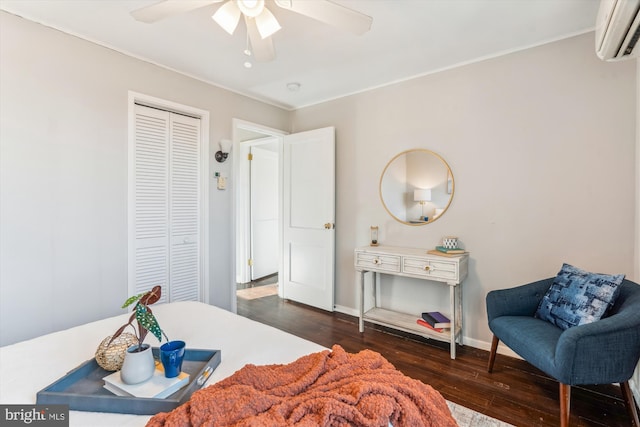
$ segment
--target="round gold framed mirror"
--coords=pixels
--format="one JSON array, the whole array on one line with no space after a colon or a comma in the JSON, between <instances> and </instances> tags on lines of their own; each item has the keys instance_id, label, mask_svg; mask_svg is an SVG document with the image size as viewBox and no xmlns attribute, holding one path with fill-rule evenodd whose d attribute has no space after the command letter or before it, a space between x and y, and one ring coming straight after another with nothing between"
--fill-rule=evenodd
<instances>
[{"instance_id":1,"label":"round gold framed mirror","mask_svg":"<svg viewBox=\"0 0 640 427\"><path fill-rule=\"evenodd\" d=\"M453 198L455 183L450 167L442 157L434 152L426 149L412 149L400 153L390 160L383 171L380 179L379 190L381 200L388 213L396 220L402 223L414 226L428 224L440 218L447 210Z\"/></svg>"}]
</instances>

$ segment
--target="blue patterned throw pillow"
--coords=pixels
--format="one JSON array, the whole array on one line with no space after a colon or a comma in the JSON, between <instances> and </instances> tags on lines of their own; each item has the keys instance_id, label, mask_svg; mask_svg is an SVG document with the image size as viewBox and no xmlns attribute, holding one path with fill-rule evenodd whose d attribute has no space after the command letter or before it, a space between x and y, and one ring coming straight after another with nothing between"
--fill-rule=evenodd
<instances>
[{"instance_id":1,"label":"blue patterned throw pillow","mask_svg":"<svg viewBox=\"0 0 640 427\"><path fill-rule=\"evenodd\" d=\"M623 274L613 275L590 273L565 263L542 299L535 314L535 317L545 320L565 330L571 327L594 322L602 318L608 308L614 304L619 292L621 284L625 276Z\"/></svg>"}]
</instances>

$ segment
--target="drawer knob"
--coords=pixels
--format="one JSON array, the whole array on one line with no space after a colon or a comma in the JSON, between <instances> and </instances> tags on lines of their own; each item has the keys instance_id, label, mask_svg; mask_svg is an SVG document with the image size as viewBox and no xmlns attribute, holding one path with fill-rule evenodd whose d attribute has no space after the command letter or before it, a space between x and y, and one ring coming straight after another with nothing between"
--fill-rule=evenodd
<instances>
[{"instance_id":1,"label":"drawer knob","mask_svg":"<svg viewBox=\"0 0 640 427\"><path fill-rule=\"evenodd\" d=\"M430 266L426 265L425 267L424 265L424 270L426 271L430 271Z\"/></svg>"},{"instance_id":2,"label":"drawer knob","mask_svg":"<svg viewBox=\"0 0 640 427\"><path fill-rule=\"evenodd\" d=\"M376 258L376 259L373 260L373 264L378 265L382 264L381 263L381 260Z\"/></svg>"}]
</instances>

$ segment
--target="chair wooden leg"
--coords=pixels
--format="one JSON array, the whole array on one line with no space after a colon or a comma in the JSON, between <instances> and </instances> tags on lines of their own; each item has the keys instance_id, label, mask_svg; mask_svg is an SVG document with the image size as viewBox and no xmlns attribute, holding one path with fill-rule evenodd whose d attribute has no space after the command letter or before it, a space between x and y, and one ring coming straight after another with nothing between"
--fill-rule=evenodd
<instances>
[{"instance_id":1,"label":"chair wooden leg","mask_svg":"<svg viewBox=\"0 0 640 427\"><path fill-rule=\"evenodd\" d=\"M566 384L560 383L559 389L560 395L560 427L569 427L570 409L570 404L571 386Z\"/></svg>"},{"instance_id":2,"label":"chair wooden leg","mask_svg":"<svg viewBox=\"0 0 640 427\"><path fill-rule=\"evenodd\" d=\"M633 422L635 427L640 427L640 422L636 405L632 391L628 382L623 382L625 383L620 383L620 386L627 410Z\"/></svg>"},{"instance_id":3,"label":"chair wooden leg","mask_svg":"<svg viewBox=\"0 0 640 427\"><path fill-rule=\"evenodd\" d=\"M492 373L493 368L495 360L497 348L499 341L498 337L494 334L493 336L490 353L487 369L488 373Z\"/></svg>"}]
</instances>

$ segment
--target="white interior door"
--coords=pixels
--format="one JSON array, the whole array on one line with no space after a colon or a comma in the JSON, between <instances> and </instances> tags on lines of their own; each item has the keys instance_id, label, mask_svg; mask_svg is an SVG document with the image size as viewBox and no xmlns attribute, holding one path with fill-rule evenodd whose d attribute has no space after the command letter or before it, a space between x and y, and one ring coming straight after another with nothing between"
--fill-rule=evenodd
<instances>
[{"instance_id":1,"label":"white interior door","mask_svg":"<svg viewBox=\"0 0 640 427\"><path fill-rule=\"evenodd\" d=\"M283 297L289 299L333 312L334 304L335 237L335 131L333 127L329 127L285 136L283 143L283 270L281 274Z\"/></svg>"},{"instance_id":2,"label":"white interior door","mask_svg":"<svg viewBox=\"0 0 640 427\"><path fill-rule=\"evenodd\" d=\"M279 179L278 144L273 142L274 151L258 146L251 148L252 159L250 163L250 186L251 246L251 280L255 280L278 272L279 256L278 242L279 222Z\"/></svg>"}]
</instances>

